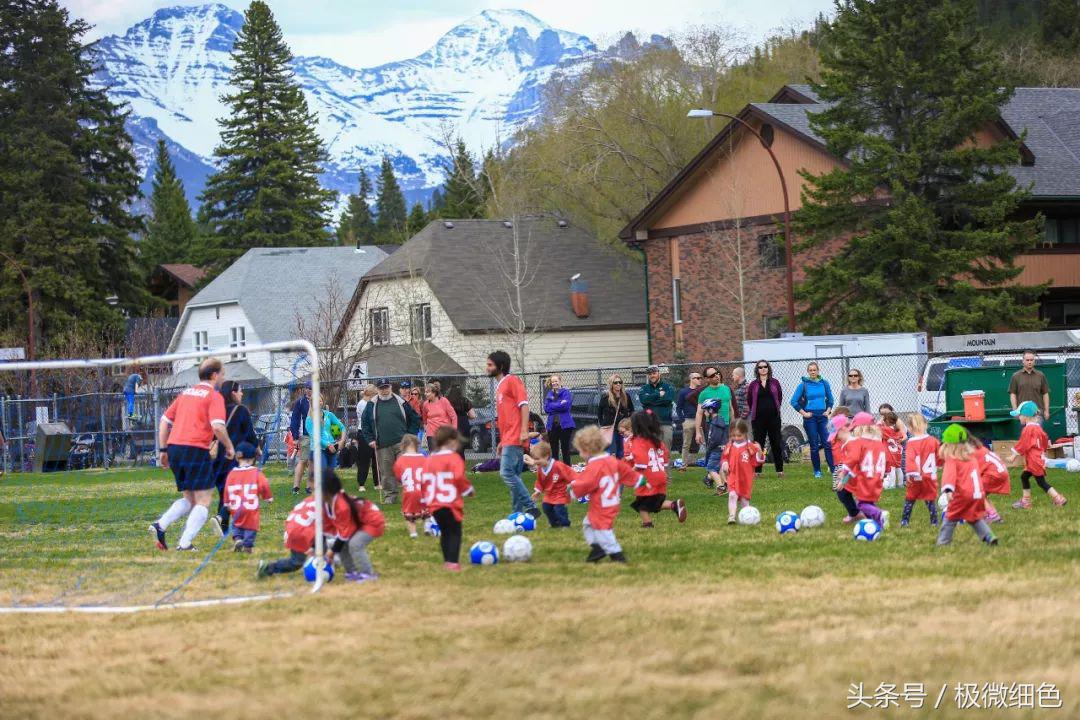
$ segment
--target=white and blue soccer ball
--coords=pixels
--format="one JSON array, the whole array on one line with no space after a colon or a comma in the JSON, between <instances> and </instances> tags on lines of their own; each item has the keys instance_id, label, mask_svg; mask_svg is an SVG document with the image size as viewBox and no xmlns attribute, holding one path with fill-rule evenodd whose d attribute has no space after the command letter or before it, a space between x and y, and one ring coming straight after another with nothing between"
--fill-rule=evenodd
<instances>
[{"instance_id":1,"label":"white and blue soccer ball","mask_svg":"<svg viewBox=\"0 0 1080 720\"><path fill-rule=\"evenodd\" d=\"M471 546L469 556L473 565L493 565L497 563L499 559L499 553L495 544L489 541L478 541Z\"/></svg>"},{"instance_id":2,"label":"white and blue soccer ball","mask_svg":"<svg viewBox=\"0 0 1080 720\"><path fill-rule=\"evenodd\" d=\"M874 541L881 535L881 529L877 522L870 519L862 519L857 522L853 529L853 538L857 541Z\"/></svg>"},{"instance_id":3,"label":"white and blue soccer ball","mask_svg":"<svg viewBox=\"0 0 1080 720\"><path fill-rule=\"evenodd\" d=\"M681 457L674 459L672 465L676 469L684 469L685 465Z\"/></svg>"},{"instance_id":4,"label":"white and blue soccer ball","mask_svg":"<svg viewBox=\"0 0 1080 720\"><path fill-rule=\"evenodd\" d=\"M511 535L517 532L514 522L507 518L505 518L497 521L494 525L493 532L498 535Z\"/></svg>"},{"instance_id":5,"label":"white and blue soccer ball","mask_svg":"<svg viewBox=\"0 0 1080 720\"><path fill-rule=\"evenodd\" d=\"M738 511L737 520L740 525L756 525L760 523L761 515L758 509L752 506L747 506Z\"/></svg>"},{"instance_id":6,"label":"white and blue soccer ball","mask_svg":"<svg viewBox=\"0 0 1080 720\"><path fill-rule=\"evenodd\" d=\"M823 525L826 519L824 511L818 506L814 505L810 505L803 510L800 516L802 527L807 528L819 527Z\"/></svg>"},{"instance_id":7,"label":"white and blue soccer ball","mask_svg":"<svg viewBox=\"0 0 1080 720\"><path fill-rule=\"evenodd\" d=\"M779 534L784 535L791 533L795 533L802 527L802 522L799 515L793 511L784 511L776 516L775 526Z\"/></svg>"},{"instance_id":8,"label":"white and blue soccer ball","mask_svg":"<svg viewBox=\"0 0 1080 720\"><path fill-rule=\"evenodd\" d=\"M1067 460L1065 468L1067 471L1073 473L1080 472L1080 460L1075 458L1071 458Z\"/></svg>"},{"instance_id":9,"label":"white and blue soccer ball","mask_svg":"<svg viewBox=\"0 0 1080 720\"><path fill-rule=\"evenodd\" d=\"M506 540L503 545L502 552L503 558L509 562L527 562L531 559L532 553L532 546L530 541L525 535L514 535Z\"/></svg>"},{"instance_id":10,"label":"white and blue soccer ball","mask_svg":"<svg viewBox=\"0 0 1080 720\"><path fill-rule=\"evenodd\" d=\"M943 513L947 510L951 497L951 493L941 493L938 498L937 503L939 510Z\"/></svg>"},{"instance_id":11,"label":"white and blue soccer ball","mask_svg":"<svg viewBox=\"0 0 1080 720\"><path fill-rule=\"evenodd\" d=\"M333 580L334 574L333 566L324 562L321 569L316 567L315 561L316 557L309 557L303 566L303 574L306 581L314 583L321 572L323 582L329 582Z\"/></svg>"},{"instance_id":12,"label":"white and blue soccer ball","mask_svg":"<svg viewBox=\"0 0 1080 720\"><path fill-rule=\"evenodd\" d=\"M432 517L428 517L424 522L424 533L429 536L436 537L440 536L441 530L436 520Z\"/></svg>"},{"instance_id":13,"label":"white and blue soccer ball","mask_svg":"<svg viewBox=\"0 0 1080 720\"><path fill-rule=\"evenodd\" d=\"M579 504L588 504L590 497L588 494L585 495L577 498L578 505Z\"/></svg>"},{"instance_id":14,"label":"white and blue soccer ball","mask_svg":"<svg viewBox=\"0 0 1080 720\"><path fill-rule=\"evenodd\" d=\"M516 532L529 532L535 530L536 525L535 520L530 514L521 512L514 512L507 519L513 524Z\"/></svg>"}]
</instances>

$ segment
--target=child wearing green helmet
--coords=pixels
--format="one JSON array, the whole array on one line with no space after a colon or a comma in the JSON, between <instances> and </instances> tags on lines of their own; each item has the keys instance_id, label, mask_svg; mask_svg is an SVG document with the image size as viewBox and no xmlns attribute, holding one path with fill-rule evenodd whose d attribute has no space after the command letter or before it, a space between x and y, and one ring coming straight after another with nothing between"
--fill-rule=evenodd
<instances>
[{"instance_id":1,"label":"child wearing green helmet","mask_svg":"<svg viewBox=\"0 0 1080 720\"><path fill-rule=\"evenodd\" d=\"M948 500L937 541L938 546L951 544L956 525L962 521L968 523L983 542L989 545L996 545L998 541L985 520L987 514L984 491L974 449L970 442L967 430L962 425L952 424L943 431L941 454L945 462L942 480L942 494Z\"/></svg>"}]
</instances>

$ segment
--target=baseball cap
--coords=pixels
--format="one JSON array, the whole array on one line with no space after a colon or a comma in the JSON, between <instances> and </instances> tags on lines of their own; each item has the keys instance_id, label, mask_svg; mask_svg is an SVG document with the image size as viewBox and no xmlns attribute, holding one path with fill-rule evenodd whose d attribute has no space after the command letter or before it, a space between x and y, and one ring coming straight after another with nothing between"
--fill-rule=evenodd
<instances>
[{"instance_id":1,"label":"baseball cap","mask_svg":"<svg viewBox=\"0 0 1080 720\"><path fill-rule=\"evenodd\" d=\"M848 417L844 415L838 415L831 418L830 423L831 429L828 436L828 440L831 442L840 430L845 428L848 425L849 421Z\"/></svg>"},{"instance_id":2,"label":"baseball cap","mask_svg":"<svg viewBox=\"0 0 1080 720\"><path fill-rule=\"evenodd\" d=\"M956 424L951 424L942 432L942 442L948 444L954 444L966 442L968 439L968 432L962 425Z\"/></svg>"},{"instance_id":3,"label":"baseball cap","mask_svg":"<svg viewBox=\"0 0 1080 720\"><path fill-rule=\"evenodd\" d=\"M1038 407L1034 402L1029 400L1022 403L1015 409L1010 412L1010 416L1017 417L1021 416L1030 417L1034 417L1038 415Z\"/></svg>"},{"instance_id":4,"label":"baseball cap","mask_svg":"<svg viewBox=\"0 0 1080 720\"><path fill-rule=\"evenodd\" d=\"M376 387L381 388L386 387L390 387L392 382L387 378L379 378L375 383Z\"/></svg>"},{"instance_id":5,"label":"baseball cap","mask_svg":"<svg viewBox=\"0 0 1080 720\"><path fill-rule=\"evenodd\" d=\"M254 445L249 442L244 441L237 444L235 450L238 457L249 459L255 458L256 453L256 449Z\"/></svg>"},{"instance_id":6,"label":"baseball cap","mask_svg":"<svg viewBox=\"0 0 1080 720\"><path fill-rule=\"evenodd\" d=\"M658 373L660 369L659 368L659 367L655 365L651 365L647 367L647 373L651 374L652 373Z\"/></svg>"},{"instance_id":7,"label":"baseball cap","mask_svg":"<svg viewBox=\"0 0 1080 720\"><path fill-rule=\"evenodd\" d=\"M856 414L851 420L851 427L869 426L874 424L874 417L869 413L864 411Z\"/></svg>"}]
</instances>

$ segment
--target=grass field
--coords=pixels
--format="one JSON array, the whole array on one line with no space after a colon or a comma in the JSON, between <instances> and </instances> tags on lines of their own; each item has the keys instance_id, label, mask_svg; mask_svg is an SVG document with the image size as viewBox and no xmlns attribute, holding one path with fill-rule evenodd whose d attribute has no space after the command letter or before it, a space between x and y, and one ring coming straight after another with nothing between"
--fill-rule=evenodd
<instances>
[{"instance_id":1,"label":"grass field","mask_svg":"<svg viewBox=\"0 0 1080 720\"><path fill-rule=\"evenodd\" d=\"M917 507L910 529L891 528L874 544L855 543L828 486L799 464L781 481L768 474L756 485L754 502L765 518L759 527L726 526L726 500L709 496L697 470L673 474L672 494L685 496L691 515L684 526L666 512L649 532L626 505L615 529L631 563L587 565L580 530L533 532L534 558L530 564L468 567L459 576L444 572L436 540L408 538L398 515L388 513L388 533L371 546L380 581L362 586L333 583L313 597L299 575L255 581L255 562L280 556L283 518L294 503L282 471L270 475L278 501L267 510L254 557L219 551L175 601L292 590L293 596L255 604L117 615L0 615L0 717L231 717L484 718L510 714L535 718L827 718L849 715L849 685L862 682L868 696L881 684L924 683L924 709L863 710L858 714L1080 718L1080 549L1076 529L1078 476L1053 471L1049 479L1076 502L1054 509L1040 493L1028 513L1005 508L998 548L984 547L962 526L951 548L937 549L924 507ZM0 479L0 605L155 603L192 574L217 540L205 529L196 556L155 552L144 528L174 497L165 472L144 470L43 476L21 475ZM1056 710L961 710L955 700L955 683L1056 684L1063 707ZM496 475L473 478L479 494L466 502L465 545L492 536L491 525L508 511L508 494ZM812 503L826 509L826 526L781 539L770 521L778 512ZM886 492L884 502L898 525L903 492ZM938 710L931 709L944 683L950 686ZM585 509L574 504L570 509L576 527Z\"/></svg>"}]
</instances>

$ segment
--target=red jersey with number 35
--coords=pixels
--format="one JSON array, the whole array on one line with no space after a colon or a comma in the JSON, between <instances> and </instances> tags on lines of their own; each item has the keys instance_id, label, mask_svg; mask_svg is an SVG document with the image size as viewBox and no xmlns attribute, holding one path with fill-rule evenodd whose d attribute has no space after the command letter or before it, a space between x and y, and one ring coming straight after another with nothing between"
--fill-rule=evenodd
<instances>
[{"instance_id":1,"label":"red jersey with number 35","mask_svg":"<svg viewBox=\"0 0 1080 720\"><path fill-rule=\"evenodd\" d=\"M1049 445L1049 437L1039 424L1035 422L1028 422L1022 429L1019 440L1013 449L1017 454L1024 456L1025 461L1025 470L1039 477L1045 477L1045 459L1043 454Z\"/></svg>"},{"instance_id":2,"label":"red jersey with number 35","mask_svg":"<svg viewBox=\"0 0 1080 720\"><path fill-rule=\"evenodd\" d=\"M764 455L760 447L757 443L746 441L739 443L732 441L725 447L721 456L721 468L726 467L726 475L729 491L734 493L741 498L751 499L756 469L764 463Z\"/></svg>"},{"instance_id":3,"label":"red jersey with number 35","mask_svg":"<svg viewBox=\"0 0 1080 720\"><path fill-rule=\"evenodd\" d=\"M313 547L315 538L315 525L317 508L313 497L308 497L299 503L292 509L287 517L285 525L284 543L286 548L294 552L305 553Z\"/></svg>"},{"instance_id":4,"label":"red jersey with number 35","mask_svg":"<svg viewBox=\"0 0 1080 720\"><path fill-rule=\"evenodd\" d=\"M536 466L537 478L534 489L542 493L543 502L552 505L564 505L569 503L568 487L575 477L574 471L568 466L560 461L551 460L546 467Z\"/></svg>"},{"instance_id":5,"label":"red jersey with number 35","mask_svg":"<svg viewBox=\"0 0 1080 720\"><path fill-rule=\"evenodd\" d=\"M423 473L427 461L426 457L418 453L406 453L399 456L393 465L393 472L400 482L402 487L402 513L408 516L416 516L422 514L422 495Z\"/></svg>"},{"instance_id":6,"label":"red jersey with number 35","mask_svg":"<svg viewBox=\"0 0 1080 720\"><path fill-rule=\"evenodd\" d=\"M937 438L927 435L921 435L908 439L907 446L905 474L907 478L905 501L925 500L930 501L937 499L937 484L940 444Z\"/></svg>"},{"instance_id":7,"label":"red jersey with number 35","mask_svg":"<svg viewBox=\"0 0 1080 720\"><path fill-rule=\"evenodd\" d=\"M669 459L669 453L667 447L662 443L656 445L644 438L632 437L624 448L624 460L631 464L638 473L645 476L647 484L635 489L635 495L640 497L665 494L668 482L667 467Z\"/></svg>"},{"instance_id":8,"label":"red jersey with number 35","mask_svg":"<svg viewBox=\"0 0 1080 720\"><path fill-rule=\"evenodd\" d=\"M256 531L260 529L260 500L272 500L272 494L267 479L255 465L234 468L227 477L224 488L225 504L230 511L232 526L243 529Z\"/></svg>"},{"instance_id":9,"label":"red jersey with number 35","mask_svg":"<svg viewBox=\"0 0 1080 720\"><path fill-rule=\"evenodd\" d=\"M524 384L516 375L505 375L496 387L496 400L497 426L499 433L499 447L522 445L527 448L529 442L521 443L520 439L522 428L521 408L528 405L528 397Z\"/></svg>"},{"instance_id":10,"label":"red jersey with number 35","mask_svg":"<svg viewBox=\"0 0 1080 720\"><path fill-rule=\"evenodd\" d=\"M948 459L945 463L942 478L942 492L951 490L953 494L944 514L949 521L963 520L967 522L976 522L986 516L985 493L982 484L977 461L974 455L965 462L957 459Z\"/></svg>"},{"instance_id":11,"label":"red jersey with number 35","mask_svg":"<svg viewBox=\"0 0 1080 720\"><path fill-rule=\"evenodd\" d=\"M621 505L621 490L623 486L633 487L637 482L639 474L628 465L607 454L603 454L589 459L585 468L572 483L571 487L576 497L589 496L587 519L592 528L598 530L611 530Z\"/></svg>"},{"instance_id":12,"label":"red jersey with number 35","mask_svg":"<svg viewBox=\"0 0 1080 720\"><path fill-rule=\"evenodd\" d=\"M853 437L844 446L844 465L853 476L844 487L860 502L876 503L882 494L884 476L887 468L887 448L882 441L865 437Z\"/></svg>"},{"instance_id":13,"label":"red jersey with number 35","mask_svg":"<svg viewBox=\"0 0 1080 720\"><path fill-rule=\"evenodd\" d=\"M882 441L886 447L886 466L887 470L901 467L905 434L898 428L888 426L883 424L879 424L882 434Z\"/></svg>"},{"instance_id":14,"label":"red jersey with number 35","mask_svg":"<svg viewBox=\"0 0 1080 720\"><path fill-rule=\"evenodd\" d=\"M449 450L441 450L428 457L425 466L423 478L423 503L432 513L441 508L450 508L458 521L463 520L464 496L473 492L473 488L465 475L465 463L458 454Z\"/></svg>"},{"instance_id":15,"label":"red jersey with number 35","mask_svg":"<svg viewBox=\"0 0 1080 720\"><path fill-rule=\"evenodd\" d=\"M983 488L985 494L992 494L1011 495L1011 485L1009 472L1002 460L994 453L986 447L981 447L976 450L974 457L978 466Z\"/></svg>"}]
</instances>

